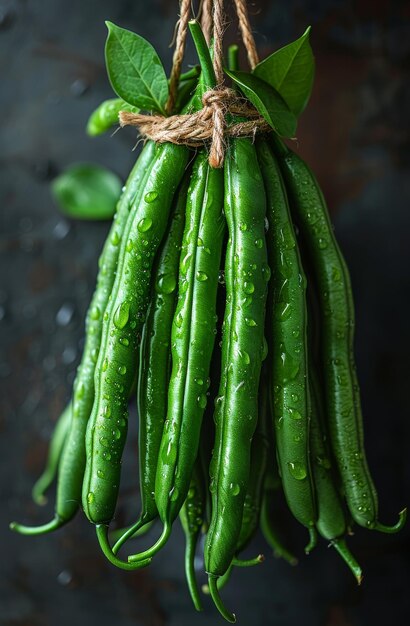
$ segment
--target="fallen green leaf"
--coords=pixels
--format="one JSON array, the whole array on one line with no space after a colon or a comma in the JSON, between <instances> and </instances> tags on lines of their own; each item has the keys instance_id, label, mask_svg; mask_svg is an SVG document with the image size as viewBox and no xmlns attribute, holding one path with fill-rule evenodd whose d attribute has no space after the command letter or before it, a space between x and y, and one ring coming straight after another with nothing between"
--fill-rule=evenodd
<instances>
[{"instance_id":1,"label":"fallen green leaf","mask_svg":"<svg viewBox=\"0 0 410 626\"><path fill-rule=\"evenodd\" d=\"M73 165L52 181L51 186L52 193L63 213L73 218L88 220L107 220L112 218L115 212L117 202L121 193L122 183L118 176L107 169L99 165L83 163Z\"/></svg>"}]
</instances>

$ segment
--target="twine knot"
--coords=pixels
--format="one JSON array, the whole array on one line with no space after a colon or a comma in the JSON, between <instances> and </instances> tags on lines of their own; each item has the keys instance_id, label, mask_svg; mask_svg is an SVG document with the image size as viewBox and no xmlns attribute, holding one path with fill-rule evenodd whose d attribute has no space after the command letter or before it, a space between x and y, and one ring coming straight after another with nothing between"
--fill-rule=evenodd
<instances>
[{"instance_id":1,"label":"twine knot","mask_svg":"<svg viewBox=\"0 0 410 626\"><path fill-rule=\"evenodd\" d=\"M169 142L196 148L211 140L209 163L214 168L222 167L224 160L225 136L240 137L254 137L256 133L269 131L270 127L255 109L237 95L235 91L224 86L223 61L223 37L224 25L223 6L224 0L201 0L202 12L202 23L206 38L209 42L213 25L214 58L213 63L216 80L218 87L206 91L202 97L203 108L199 111L190 114L162 116L137 114L124 111L119 112L120 126L130 125L137 127L141 135L158 143ZM172 113L176 100L178 84L184 54L188 23L191 9L191 0L180 0L180 18L177 25L176 44L170 80L169 97L165 107L167 113ZM257 53L247 13L246 0L234 0L242 36L252 69L258 61ZM236 115L250 120L233 122L231 118ZM231 117L227 126L228 113Z\"/></svg>"},{"instance_id":2,"label":"twine knot","mask_svg":"<svg viewBox=\"0 0 410 626\"><path fill-rule=\"evenodd\" d=\"M204 93L202 97L202 103L205 108L218 104L226 106L234 99L236 95L234 91L229 88L225 87L223 88L217 88L209 90Z\"/></svg>"},{"instance_id":3,"label":"twine knot","mask_svg":"<svg viewBox=\"0 0 410 626\"><path fill-rule=\"evenodd\" d=\"M231 89L224 87L209 90L204 93L202 99L205 115L208 108L212 110L212 141L209 156L209 163L212 167L217 168L222 167L224 159L224 135L226 122L225 121L225 114L229 107L229 105L235 97L235 92Z\"/></svg>"},{"instance_id":4,"label":"twine knot","mask_svg":"<svg viewBox=\"0 0 410 626\"><path fill-rule=\"evenodd\" d=\"M192 113L166 117L158 115L147 115L122 111L118 114L121 127L129 125L137 127L141 135L158 143L169 142L180 145L187 145L194 148L202 146L206 141L211 140L209 156L209 162L212 167L217 168L222 167L224 161L225 143L225 136L238 137L254 137L257 132L269 132L270 127L257 111L244 101L230 88L217 88L206 91L202 97L203 109ZM226 118L228 114L252 119L245 121L226 124Z\"/></svg>"}]
</instances>

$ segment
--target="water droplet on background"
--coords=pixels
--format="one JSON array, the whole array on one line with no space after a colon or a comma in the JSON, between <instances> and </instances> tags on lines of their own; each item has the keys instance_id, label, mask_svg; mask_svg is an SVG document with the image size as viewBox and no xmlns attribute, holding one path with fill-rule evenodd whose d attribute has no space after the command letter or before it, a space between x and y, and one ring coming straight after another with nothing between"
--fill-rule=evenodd
<instances>
[{"instance_id":1,"label":"water droplet on background","mask_svg":"<svg viewBox=\"0 0 410 626\"><path fill-rule=\"evenodd\" d=\"M58 325L63 327L68 325L71 321L73 317L75 310L73 304L66 302L61 306L56 315L56 322Z\"/></svg>"}]
</instances>

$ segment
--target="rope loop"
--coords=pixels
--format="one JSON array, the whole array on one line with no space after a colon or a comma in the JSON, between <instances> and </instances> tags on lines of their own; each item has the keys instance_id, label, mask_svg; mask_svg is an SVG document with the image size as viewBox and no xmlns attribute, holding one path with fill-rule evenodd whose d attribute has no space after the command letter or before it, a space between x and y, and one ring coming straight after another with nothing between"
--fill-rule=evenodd
<instances>
[{"instance_id":1,"label":"rope loop","mask_svg":"<svg viewBox=\"0 0 410 626\"><path fill-rule=\"evenodd\" d=\"M216 168L223 167L226 136L239 137L255 137L257 132L266 132L271 129L262 116L232 89L225 87L223 71L223 35L224 25L223 0L202 0L202 24L208 41L213 27L213 35L214 55L213 64L218 87L206 91L202 97L203 109L191 114L162 116L138 114L122 111L119 114L120 127L128 125L137 127L141 136L159 143L169 142L196 148L211 140L209 155L209 164ZM178 85L185 48L188 23L191 10L191 0L180 0L180 17L176 26L176 45L171 73L169 98L166 104L166 113L171 113L175 104ZM251 67L259 61L251 29L245 0L235 0L235 5L243 40ZM228 114L249 118L249 120L227 125L226 118Z\"/></svg>"}]
</instances>

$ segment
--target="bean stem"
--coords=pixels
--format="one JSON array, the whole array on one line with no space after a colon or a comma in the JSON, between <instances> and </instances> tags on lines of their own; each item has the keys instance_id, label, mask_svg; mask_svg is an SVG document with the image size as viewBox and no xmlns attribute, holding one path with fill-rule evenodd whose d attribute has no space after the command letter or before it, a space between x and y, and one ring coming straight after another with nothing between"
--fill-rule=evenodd
<instances>
[{"instance_id":1,"label":"bean stem","mask_svg":"<svg viewBox=\"0 0 410 626\"><path fill-rule=\"evenodd\" d=\"M189 23L189 27L194 44L196 49L202 72L202 80L205 88L214 88L216 85L216 80L211 57L208 46L201 28L198 22L192 19Z\"/></svg>"}]
</instances>

